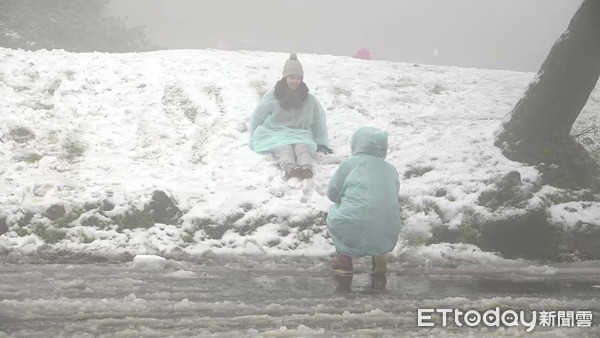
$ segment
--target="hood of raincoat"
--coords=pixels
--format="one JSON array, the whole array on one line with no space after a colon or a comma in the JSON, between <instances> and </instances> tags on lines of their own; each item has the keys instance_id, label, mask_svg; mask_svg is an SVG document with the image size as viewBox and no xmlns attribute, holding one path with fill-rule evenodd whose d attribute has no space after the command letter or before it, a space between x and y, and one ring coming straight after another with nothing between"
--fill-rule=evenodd
<instances>
[{"instance_id":1,"label":"hood of raincoat","mask_svg":"<svg viewBox=\"0 0 600 338\"><path fill-rule=\"evenodd\" d=\"M353 134L350 142L352 153L352 155L367 155L379 157L385 159L387 154L388 134L387 132L373 127L362 127Z\"/></svg>"}]
</instances>

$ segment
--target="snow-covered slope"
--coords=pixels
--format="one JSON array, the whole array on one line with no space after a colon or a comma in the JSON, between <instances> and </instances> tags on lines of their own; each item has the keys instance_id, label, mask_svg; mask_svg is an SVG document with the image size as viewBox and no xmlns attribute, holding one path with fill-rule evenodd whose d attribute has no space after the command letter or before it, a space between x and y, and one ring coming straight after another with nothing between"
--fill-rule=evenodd
<instances>
[{"instance_id":1,"label":"snow-covered slope","mask_svg":"<svg viewBox=\"0 0 600 338\"><path fill-rule=\"evenodd\" d=\"M299 54L308 87L326 108L332 155L317 155L315 179L311 182L286 182L271 157L253 153L248 147L248 133L243 127L259 99L280 77L287 53L186 50L128 54L72 53L61 51L25 51L0 48L0 205L0 228L5 227L0 239L0 251L30 253L45 248L101 254L123 253L200 254L209 251L225 253L328 254L334 250L326 235L323 218L330 204L324 193L328 181L340 161L349 155L349 138L356 128L366 125L387 129L390 135L388 159L401 173L404 228L396 254L405 246L425 244L436 226L455 228L465 226L473 216L494 218L516 211L509 209L491 210L477 201L482 191L490 187L490 177L516 170L521 174L523 187L535 194L529 203L545 204L554 223L570 227L582 222L600 227L600 203L592 202L551 203L543 196L557 192L552 187L533 188L540 177L536 169L505 159L493 144L493 134L535 74L373 61L323 55ZM599 110L600 96L596 89L581 117L580 122Z\"/></svg>"}]
</instances>

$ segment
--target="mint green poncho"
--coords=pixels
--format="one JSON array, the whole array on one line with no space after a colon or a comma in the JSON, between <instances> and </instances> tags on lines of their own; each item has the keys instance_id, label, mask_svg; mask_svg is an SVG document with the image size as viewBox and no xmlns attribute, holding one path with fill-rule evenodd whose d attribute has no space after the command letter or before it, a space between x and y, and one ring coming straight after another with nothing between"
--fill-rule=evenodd
<instances>
[{"instance_id":1,"label":"mint green poncho","mask_svg":"<svg viewBox=\"0 0 600 338\"><path fill-rule=\"evenodd\" d=\"M380 255L393 250L396 244L401 227L400 208L398 200L400 185L398 173L394 166L384 160L387 154L387 132L371 127L362 127L354 133L351 140L352 156L342 162L330 181L328 186L327 197L336 204L331 206L327 218L327 224L330 235L338 252L345 255L358 257L368 255L373 256Z\"/></svg>"},{"instance_id":2,"label":"mint green poncho","mask_svg":"<svg viewBox=\"0 0 600 338\"><path fill-rule=\"evenodd\" d=\"M301 143L307 144L312 154L316 153L317 145L328 145L328 135L326 123L326 115L324 110L316 98L309 92L302 108L288 111L282 109L272 89L263 95L262 99L253 113L250 120L250 147L253 151L263 154L269 153L285 145Z\"/></svg>"}]
</instances>

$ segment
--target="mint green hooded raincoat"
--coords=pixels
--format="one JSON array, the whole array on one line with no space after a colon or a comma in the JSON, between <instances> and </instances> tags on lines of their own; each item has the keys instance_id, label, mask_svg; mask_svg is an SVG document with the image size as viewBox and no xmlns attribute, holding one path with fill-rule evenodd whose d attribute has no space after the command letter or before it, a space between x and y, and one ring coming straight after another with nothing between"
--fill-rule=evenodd
<instances>
[{"instance_id":1,"label":"mint green hooded raincoat","mask_svg":"<svg viewBox=\"0 0 600 338\"><path fill-rule=\"evenodd\" d=\"M370 127L362 127L353 134L351 141L352 156L342 162L330 181L328 186L327 197L336 204L331 206L327 218L327 224L329 232L338 253L353 257L381 255L393 250L396 244L401 227L400 209L398 198L400 186L399 177L396 169L390 163L386 162L388 133L384 131Z\"/></svg>"},{"instance_id":2,"label":"mint green hooded raincoat","mask_svg":"<svg viewBox=\"0 0 600 338\"><path fill-rule=\"evenodd\" d=\"M289 111L283 110L280 106L279 102L275 96L273 88L264 94L259 104L253 113L250 120L250 148L257 153L266 154L286 145L301 143L308 145L310 151L313 155L317 149L317 144L324 145L328 145L328 135L326 123L326 115L324 110L316 98L310 92L308 95L301 109L296 109Z\"/></svg>"}]
</instances>

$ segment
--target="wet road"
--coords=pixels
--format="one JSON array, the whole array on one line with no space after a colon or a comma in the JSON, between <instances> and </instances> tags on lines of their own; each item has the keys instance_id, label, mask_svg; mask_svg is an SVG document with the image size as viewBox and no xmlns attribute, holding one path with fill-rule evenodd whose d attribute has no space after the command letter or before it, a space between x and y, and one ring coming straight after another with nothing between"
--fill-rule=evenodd
<instances>
[{"instance_id":1,"label":"wet road","mask_svg":"<svg viewBox=\"0 0 600 338\"><path fill-rule=\"evenodd\" d=\"M195 260L167 260L165 264L141 266L128 261L94 261L68 258L37 259L0 256L0 337L297 337L490 336L564 337L578 335L584 337L600 336L600 269L588 266L532 267L523 268L478 266L444 267L405 266L391 261L390 272L384 277L371 276L367 259L355 261L355 275L347 277L336 276L328 270L329 258L287 257L266 258L246 257L205 257ZM482 322L472 327L467 325L458 326L449 316L447 325L443 327L441 313L433 313L430 320L421 317L421 323L432 322L430 327L418 327L418 308L423 309L456 309L484 312L493 309L523 311L530 316L533 311L561 311L583 317L551 326L543 326L538 322L532 332L526 333L527 325L486 327Z\"/></svg>"}]
</instances>

